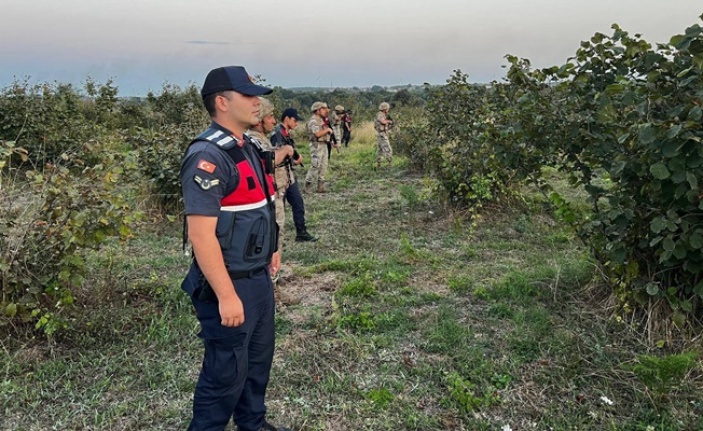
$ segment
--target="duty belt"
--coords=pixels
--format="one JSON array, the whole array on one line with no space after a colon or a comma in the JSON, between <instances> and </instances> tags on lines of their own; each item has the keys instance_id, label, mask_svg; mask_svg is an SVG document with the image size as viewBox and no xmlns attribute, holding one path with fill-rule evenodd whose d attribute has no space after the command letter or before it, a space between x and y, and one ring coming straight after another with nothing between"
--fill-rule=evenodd
<instances>
[{"instance_id":1,"label":"duty belt","mask_svg":"<svg viewBox=\"0 0 703 431\"><path fill-rule=\"evenodd\" d=\"M229 274L231 279L233 280L251 278L260 274L266 270L266 267L259 268L247 271L230 271Z\"/></svg>"},{"instance_id":2,"label":"duty belt","mask_svg":"<svg viewBox=\"0 0 703 431\"><path fill-rule=\"evenodd\" d=\"M214 291L201 272L199 282L200 286L196 296L201 301L208 303L218 303L217 297ZM262 273L266 270L266 267L262 267L250 271L228 272L232 280L251 278Z\"/></svg>"}]
</instances>

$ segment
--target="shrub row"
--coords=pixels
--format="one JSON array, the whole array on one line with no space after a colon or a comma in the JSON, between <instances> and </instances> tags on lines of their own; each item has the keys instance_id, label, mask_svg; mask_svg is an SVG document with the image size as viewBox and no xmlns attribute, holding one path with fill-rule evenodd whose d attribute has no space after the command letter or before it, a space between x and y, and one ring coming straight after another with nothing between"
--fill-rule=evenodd
<instances>
[{"instance_id":1,"label":"shrub row","mask_svg":"<svg viewBox=\"0 0 703 431\"><path fill-rule=\"evenodd\" d=\"M550 198L560 216L573 225L580 237L589 245L625 309L654 302L667 304L674 322L682 326L688 317L701 316L703 293L703 192L700 187L703 177L703 29L695 24L666 44L650 45L638 35L631 36L614 24L612 37L600 33L583 42L573 58L563 65L533 71L528 60L507 56L510 65L505 82L484 86L468 85L468 77L457 70L442 88L430 89L426 121L414 125L421 141L400 138L400 148L418 166L435 175L446 198L455 205L475 207L515 192L517 184L536 183ZM588 195L589 212L581 213L542 179L545 166L555 168L564 173L574 187L581 187Z\"/></svg>"}]
</instances>

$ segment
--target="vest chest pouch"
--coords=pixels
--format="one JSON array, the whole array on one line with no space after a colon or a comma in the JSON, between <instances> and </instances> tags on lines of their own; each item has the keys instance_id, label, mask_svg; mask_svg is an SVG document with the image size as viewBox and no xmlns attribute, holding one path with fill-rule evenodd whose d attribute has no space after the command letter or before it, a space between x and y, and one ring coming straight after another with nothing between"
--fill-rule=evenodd
<instances>
[{"instance_id":1,"label":"vest chest pouch","mask_svg":"<svg viewBox=\"0 0 703 431\"><path fill-rule=\"evenodd\" d=\"M259 261L267 256L270 249L268 246L270 242L270 236L267 224L268 223L263 217L250 223L250 229L247 236L246 247L244 251L244 259L248 261Z\"/></svg>"},{"instance_id":2,"label":"vest chest pouch","mask_svg":"<svg viewBox=\"0 0 703 431\"><path fill-rule=\"evenodd\" d=\"M233 241L234 227L236 212L221 211L217 221L216 230L216 235L223 251L230 249Z\"/></svg>"},{"instance_id":3,"label":"vest chest pouch","mask_svg":"<svg viewBox=\"0 0 703 431\"><path fill-rule=\"evenodd\" d=\"M274 222L272 217L263 211L247 211L239 212L221 211L217 224L216 233L223 255L225 263L229 271L247 271L260 268L266 265L272 253L275 242L273 240L274 231L271 227Z\"/></svg>"}]
</instances>

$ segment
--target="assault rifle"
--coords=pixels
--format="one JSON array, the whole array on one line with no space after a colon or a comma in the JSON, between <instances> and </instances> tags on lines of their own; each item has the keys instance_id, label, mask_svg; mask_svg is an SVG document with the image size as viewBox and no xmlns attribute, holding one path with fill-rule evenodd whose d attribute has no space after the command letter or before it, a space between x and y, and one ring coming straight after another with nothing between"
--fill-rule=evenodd
<instances>
[{"instance_id":1,"label":"assault rifle","mask_svg":"<svg viewBox=\"0 0 703 431\"><path fill-rule=\"evenodd\" d=\"M295 170L295 165L294 161L301 157L300 156L296 149L295 142L290 136L284 136L281 131L277 130L271 137L271 142L274 147L277 147L285 145L290 145L293 149L293 156L286 156L283 162L284 165L287 165L288 169ZM304 168L304 164L301 161L300 166Z\"/></svg>"},{"instance_id":2,"label":"assault rifle","mask_svg":"<svg viewBox=\"0 0 703 431\"><path fill-rule=\"evenodd\" d=\"M395 122L391 116L390 113L386 113L386 119L390 122L387 126L389 127L387 127L389 131L395 126Z\"/></svg>"}]
</instances>

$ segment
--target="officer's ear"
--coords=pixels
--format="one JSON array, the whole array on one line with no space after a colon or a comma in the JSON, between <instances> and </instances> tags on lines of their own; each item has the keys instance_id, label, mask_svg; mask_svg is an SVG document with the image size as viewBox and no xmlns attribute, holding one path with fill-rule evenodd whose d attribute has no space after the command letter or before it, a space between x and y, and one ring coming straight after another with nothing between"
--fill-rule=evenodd
<instances>
[{"instance_id":1,"label":"officer's ear","mask_svg":"<svg viewBox=\"0 0 703 431\"><path fill-rule=\"evenodd\" d=\"M218 111L228 112L229 108L229 103L232 96L231 92L225 91L218 93L215 99L215 106Z\"/></svg>"}]
</instances>

